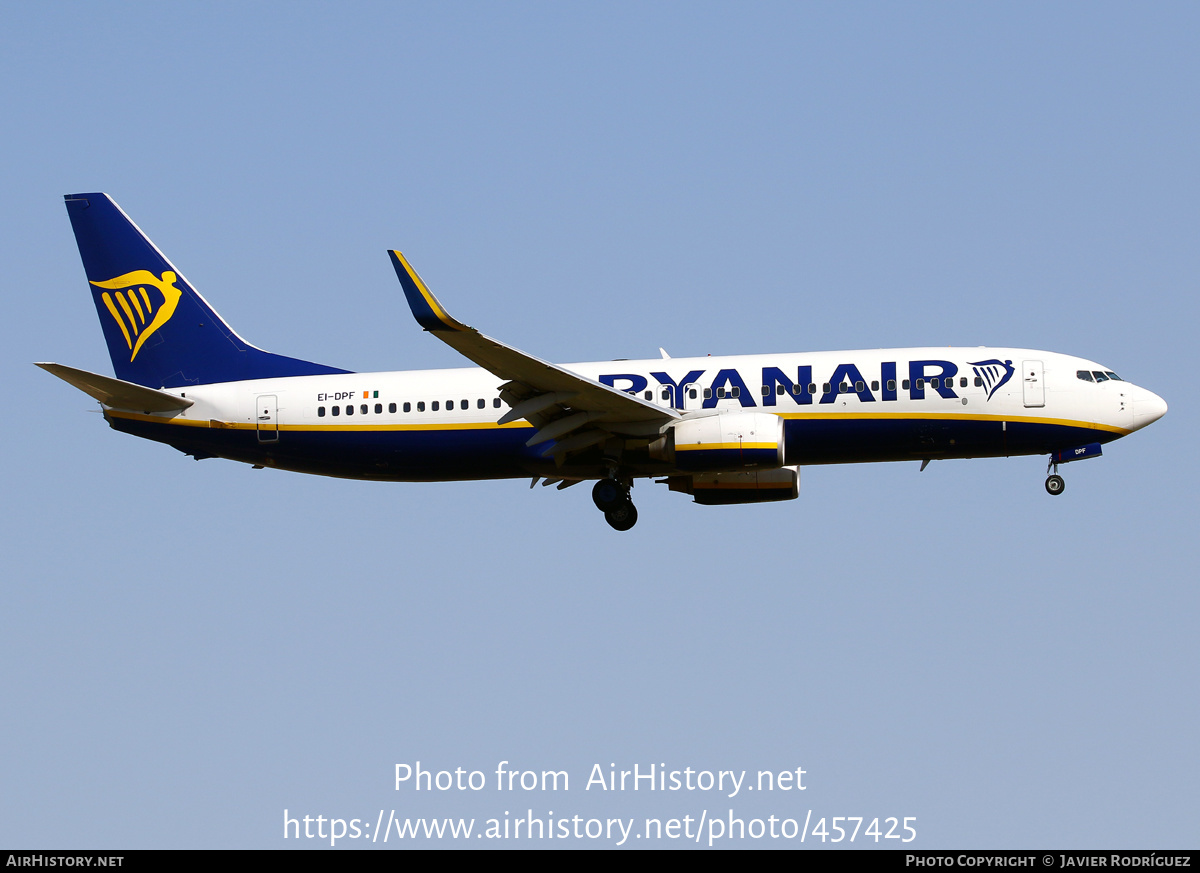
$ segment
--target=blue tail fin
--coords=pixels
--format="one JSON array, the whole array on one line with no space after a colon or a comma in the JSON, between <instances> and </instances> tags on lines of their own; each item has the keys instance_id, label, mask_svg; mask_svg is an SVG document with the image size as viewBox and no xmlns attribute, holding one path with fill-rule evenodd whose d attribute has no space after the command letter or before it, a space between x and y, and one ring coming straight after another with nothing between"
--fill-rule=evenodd
<instances>
[{"instance_id":1,"label":"blue tail fin","mask_svg":"<svg viewBox=\"0 0 1200 873\"><path fill-rule=\"evenodd\" d=\"M117 378L156 389L263 378L340 373L347 371L266 352L247 343L231 329L108 195L101 193L65 195L66 205Z\"/></svg>"}]
</instances>

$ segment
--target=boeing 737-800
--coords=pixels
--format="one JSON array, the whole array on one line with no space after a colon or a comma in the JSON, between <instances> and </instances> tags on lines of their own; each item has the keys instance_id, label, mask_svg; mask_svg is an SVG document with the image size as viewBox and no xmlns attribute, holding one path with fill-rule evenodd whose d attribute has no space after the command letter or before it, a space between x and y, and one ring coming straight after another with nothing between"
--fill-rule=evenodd
<instances>
[{"instance_id":1,"label":"boeing 737-800","mask_svg":"<svg viewBox=\"0 0 1200 873\"><path fill-rule=\"evenodd\" d=\"M1051 352L1004 348L924 348L714 357L552 364L488 337L450 316L398 250L389 255L417 323L479 366L463 369L359 373L265 352L239 337L106 193L66 195L66 204L116 375L112 378L52 363L38 365L97 399L111 428L173 446L196 459L220 457L264 467L349 478L401 481L437 481L524 477L561 488L593 480L592 499L614 529L629 530L638 518L629 493L637 478L653 478L707 506L797 498L801 465L889 461L945 459L1047 454L1047 492L1063 493L1058 464L1101 455L1101 446L1152 423L1168 410L1164 400L1094 361Z\"/></svg>"}]
</instances>

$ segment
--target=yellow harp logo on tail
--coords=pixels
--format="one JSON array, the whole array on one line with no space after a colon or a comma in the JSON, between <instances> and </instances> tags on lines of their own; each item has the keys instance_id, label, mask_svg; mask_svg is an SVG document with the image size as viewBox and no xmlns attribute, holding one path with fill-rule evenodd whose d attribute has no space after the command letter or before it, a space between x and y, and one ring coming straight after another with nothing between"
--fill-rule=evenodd
<instances>
[{"instance_id":1,"label":"yellow harp logo on tail","mask_svg":"<svg viewBox=\"0 0 1200 873\"><path fill-rule=\"evenodd\" d=\"M104 281L90 283L106 290L101 296L102 301L117 323L131 351L130 363L134 360L145 341L172 317L182 294L174 285L178 277L171 271L163 271L161 278L146 270L138 270Z\"/></svg>"}]
</instances>

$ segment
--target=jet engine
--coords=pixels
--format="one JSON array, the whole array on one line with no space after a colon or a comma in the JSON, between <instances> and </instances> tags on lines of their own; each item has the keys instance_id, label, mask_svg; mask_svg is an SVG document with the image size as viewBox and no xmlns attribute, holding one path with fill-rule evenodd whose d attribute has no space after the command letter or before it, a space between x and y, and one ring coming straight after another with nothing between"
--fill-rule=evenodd
<instances>
[{"instance_id":1,"label":"jet engine","mask_svg":"<svg viewBox=\"0 0 1200 873\"><path fill-rule=\"evenodd\" d=\"M783 467L769 470L751 470L735 472L701 473L668 477L667 482L669 490L692 494L696 503L704 505L722 505L780 501L798 498L799 484L799 467Z\"/></svg>"},{"instance_id":2,"label":"jet engine","mask_svg":"<svg viewBox=\"0 0 1200 873\"><path fill-rule=\"evenodd\" d=\"M650 456L657 460L664 461L683 471L712 472L778 469L785 464L784 432L782 419L770 413L747 413L731 412L686 419L675 424L661 437L649 446Z\"/></svg>"}]
</instances>

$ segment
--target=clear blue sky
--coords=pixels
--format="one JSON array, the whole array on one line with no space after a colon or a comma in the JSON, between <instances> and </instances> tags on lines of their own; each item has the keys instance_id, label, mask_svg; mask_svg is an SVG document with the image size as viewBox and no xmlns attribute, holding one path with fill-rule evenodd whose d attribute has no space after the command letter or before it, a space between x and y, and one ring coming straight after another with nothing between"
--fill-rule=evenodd
<instances>
[{"instance_id":1,"label":"clear blue sky","mask_svg":"<svg viewBox=\"0 0 1200 873\"><path fill-rule=\"evenodd\" d=\"M1195 347L1200 241L1200 12L1194 4L319 4L3 3L0 72L4 302L0 347L7 384L0 598L0 845L50 847L282 847L282 811L330 817L555 815L620 816L916 816L917 847L1196 847L1200 768ZM411 321L384 250L399 246L453 313L491 334L553 361L781 351L928 345L1013 345L1090 356L1167 399L1167 417L1066 472L1067 493L1048 498L1041 458L805 468L798 502L709 509L649 483L636 488L641 523L624 536L606 527L584 490L528 489L526 481L424 485L337 481L203 461L108 430L89 399L30 365L43 359L111 373L60 195L109 191L241 334L266 349L357 370L458 366L463 361ZM806 792L722 796L583 791L594 763L702 769L805 769ZM394 765L419 761L431 769L567 769L572 789L560 795L393 791Z\"/></svg>"}]
</instances>

